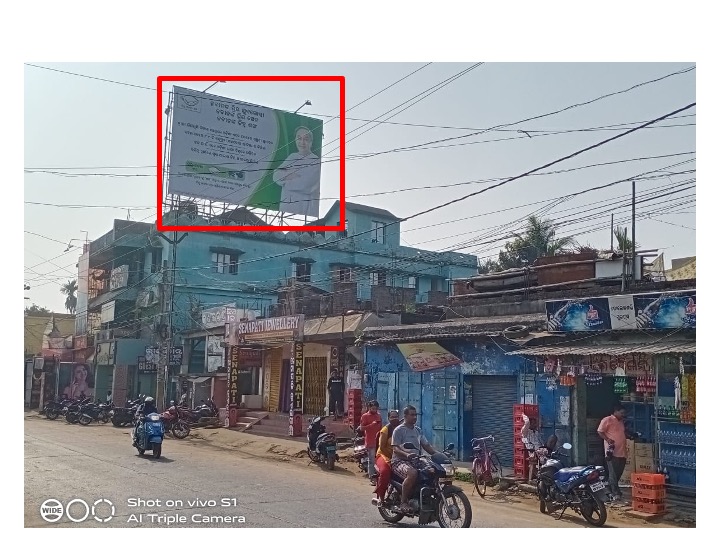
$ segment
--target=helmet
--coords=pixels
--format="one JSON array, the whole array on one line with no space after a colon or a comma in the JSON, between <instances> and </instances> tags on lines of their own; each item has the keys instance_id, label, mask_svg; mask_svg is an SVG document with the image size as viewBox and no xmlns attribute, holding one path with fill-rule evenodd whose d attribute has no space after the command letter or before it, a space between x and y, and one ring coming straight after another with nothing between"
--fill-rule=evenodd
<instances>
[{"instance_id":1,"label":"helmet","mask_svg":"<svg viewBox=\"0 0 720 540\"><path fill-rule=\"evenodd\" d=\"M154 400L154 398L150 396L147 396L144 401L147 403L148 402L153 402Z\"/></svg>"}]
</instances>

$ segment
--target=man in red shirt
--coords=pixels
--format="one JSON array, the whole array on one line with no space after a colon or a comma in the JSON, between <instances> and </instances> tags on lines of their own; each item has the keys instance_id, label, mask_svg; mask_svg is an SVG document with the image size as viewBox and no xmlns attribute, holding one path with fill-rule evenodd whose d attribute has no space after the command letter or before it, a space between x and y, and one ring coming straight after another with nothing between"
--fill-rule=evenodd
<instances>
[{"instance_id":1,"label":"man in red shirt","mask_svg":"<svg viewBox=\"0 0 720 540\"><path fill-rule=\"evenodd\" d=\"M375 471L376 444L377 436L382 427L382 419L378 411L379 403L375 400L368 402L368 411L361 416L360 428L364 431L365 439L365 444L368 454L368 476L374 486L376 474Z\"/></svg>"},{"instance_id":2,"label":"man in red shirt","mask_svg":"<svg viewBox=\"0 0 720 540\"><path fill-rule=\"evenodd\" d=\"M625 409L618 404L613 407L613 414L602 419L600 423L597 431L600 437L604 440L604 444L607 464L609 475L609 489L613 500L619 503L622 495L618 484L619 480L623 473L626 463L626 430L624 421L625 415Z\"/></svg>"}]
</instances>

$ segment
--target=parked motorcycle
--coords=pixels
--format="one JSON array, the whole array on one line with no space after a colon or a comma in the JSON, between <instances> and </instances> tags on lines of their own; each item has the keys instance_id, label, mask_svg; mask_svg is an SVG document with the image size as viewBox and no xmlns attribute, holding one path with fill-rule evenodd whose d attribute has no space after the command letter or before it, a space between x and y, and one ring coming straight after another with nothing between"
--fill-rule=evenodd
<instances>
[{"instance_id":1,"label":"parked motorcycle","mask_svg":"<svg viewBox=\"0 0 720 540\"><path fill-rule=\"evenodd\" d=\"M360 470L367 474L369 461L368 451L365 444L365 438L362 429L358 426L355 431L355 436L353 439L353 457L356 461Z\"/></svg>"},{"instance_id":2,"label":"parked motorcycle","mask_svg":"<svg viewBox=\"0 0 720 540\"><path fill-rule=\"evenodd\" d=\"M75 400L73 401L63 408L63 413L67 422L73 424L79 423L80 415L81 408L91 402L93 398L86 398L82 400Z\"/></svg>"},{"instance_id":3,"label":"parked motorcycle","mask_svg":"<svg viewBox=\"0 0 720 540\"><path fill-rule=\"evenodd\" d=\"M137 449L139 455L143 455L148 450L152 450L153 458L161 458L162 444L164 437L164 429L162 420L159 414L154 413L144 416L139 416L137 420L137 425L131 432L131 437L133 442L133 446Z\"/></svg>"},{"instance_id":4,"label":"parked motorcycle","mask_svg":"<svg viewBox=\"0 0 720 540\"><path fill-rule=\"evenodd\" d=\"M113 407L110 417L112 424L116 427L123 427L129 424L132 424L134 420L135 412L138 406L142 403L144 396L140 396L135 400L127 400L124 407Z\"/></svg>"},{"instance_id":5,"label":"parked motorcycle","mask_svg":"<svg viewBox=\"0 0 720 540\"><path fill-rule=\"evenodd\" d=\"M99 402L95 403L91 402L81 406L79 413L78 423L85 426L90 424L93 420L97 422L107 423L110 419L110 406Z\"/></svg>"},{"instance_id":6,"label":"parked motorcycle","mask_svg":"<svg viewBox=\"0 0 720 540\"><path fill-rule=\"evenodd\" d=\"M321 422L329 416L317 416L310 421L309 427L306 435L308 443L308 447L307 452L312 462L325 463L328 470L333 470L337 455L336 453L337 447L337 439L334 433L327 432L325 427Z\"/></svg>"},{"instance_id":7,"label":"parked motorcycle","mask_svg":"<svg viewBox=\"0 0 720 540\"><path fill-rule=\"evenodd\" d=\"M51 420L55 420L63 413L63 409L73 403L73 400L67 399L54 399L45 404L40 414L44 415L47 419Z\"/></svg>"},{"instance_id":8,"label":"parked motorcycle","mask_svg":"<svg viewBox=\"0 0 720 540\"><path fill-rule=\"evenodd\" d=\"M404 513L401 508L401 496L403 479L393 473L386 497L378 509L383 519L390 523L397 523L405 517L416 518L421 526L437 521L440 527L445 528L459 527L469 529L472 519L472 510L469 499L460 487L453 485L455 469L451 459L454 445L449 444L443 452L438 452L431 456L420 456L420 451L410 443L406 443L402 446L406 451L415 453L419 456L410 463L419 471L413 492L408 501L411 513Z\"/></svg>"},{"instance_id":9,"label":"parked motorcycle","mask_svg":"<svg viewBox=\"0 0 720 540\"><path fill-rule=\"evenodd\" d=\"M181 419L176 405L174 401L170 401L170 406L166 411L161 414L165 432L170 431L177 439L182 439L188 436L190 432L190 425L185 421Z\"/></svg>"},{"instance_id":10,"label":"parked motorcycle","mask_svg":"<svg viewBox=\"0 0 720 540\"><path fill-rule=\"evenodd\" d=\"M608 495L605 468L601 466L582 466L563 468L559 456L568 456L555 450L546 461L540 467L537 482L537 491L540 502L540 512L549 514L559 509L563 509L556 519L560 519L569 507L592 525L599 527L607 521L607 511L605 505ZM572 448L572 444L566 443L562 446L566 451Z\"/></svg>"},{"instance_id":11,"label":"parked motorcycle","mask_svg":"<svg viewBox=\"0 0 720 540\"><path fill-rule=\"evenodd\" d=\"M192 427L203 427L213 425L219 423L219 410L212 399L201 400L202 405L192 410L182 407L178 407L179 418L187 423Z\"/></svg>"}]
</instances>

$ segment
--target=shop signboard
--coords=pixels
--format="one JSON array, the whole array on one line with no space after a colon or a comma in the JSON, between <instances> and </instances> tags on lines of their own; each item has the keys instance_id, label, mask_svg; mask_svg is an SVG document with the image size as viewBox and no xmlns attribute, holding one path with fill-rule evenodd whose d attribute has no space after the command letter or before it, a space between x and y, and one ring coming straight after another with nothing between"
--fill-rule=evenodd
<instances>
[{"instance_id":1,"label":"shop signboard","mask_svg":"<svg viewBox=\"0 0 720 540\"><path fill-rule=\"evenodd\" d=\"M155 346L149 346L145 348L145 361L149 365L154 364L155 366L159 365L160 358L167 356L167 347L163 346L159 347ZM183 346L178 347L172 347L172 352L167 366L182 366L183 350Z\"/></svg>"},{"instance_id":2,"label":"shop signboard","mask_svg":"<svg viewBox=\"0 0 720 540\"><path fill-rule=\"evenodd\" d=\"M128 283L129 273L129 265L123 265L113 269L111 273L109 286L110 290L115 290L121 288L126 287Z\"/></svg>"},{"instance_id":3,"label":"shop signboard","mask_svg":"<svg viewBox=\"0 0 720 540\"><path fill-rule=\"evenodd\" d=\"M696 328L696 290L676 291L638 295L634 295L634 305L637 323L637 327L643 329L659 329Z\"/></svg>"},{"instance_id":4,"label":"shop signboard","mask_svg":"<svg viewBox=\"0 0 720 540\"><path fill-rule=\"evenodd\" d=\"M279 342L302 341L304 326L304 315L275 317L250 321L245 321L237 323L238 331L238 339L241 343L270 342Z\"/></svg>"},{"instance_id":5,"label":"shop signboard","mask_svg":"<svg viewBox=\"0 0 720 540\"><path fill-rule=\"evenodd\" d=\"M236 346L231 346L229 353L228 364L227 403L230 404L238 404L239 373L240 371L240 347Z\"/></svg>"},{"instance_id":6,"label":"shop signboard","mask_svg":"<svg viewBox=\"0 0 720 540\"><path fill-rule=\"evenodd\" d=\"M237 309L233 306L222 306L208 309L201 312L201 323L204 328L213 328L223 326L228 323L234 323L237 319Z\"/></svg>"},{"instance_id":7,"label":"shop signboard","mask_svg":"<svg viewBox=\"0 0 720 540\"><path fill-rule=\"evenodd\" d=\"M244 348L239 347L239 356L240 366L244 369L255 367L262 367L262 350L258 349L254 349Z\"/></svg>"},{"instance_id":8,"label":"shop signboard","mask_svg":"<svg viewBox=\"0 0 720 540\"><path fill-rule=\"evenodd\" d=\"M292 372L290 399L291 407L291 411L302 411L303 401L304 350L304 346L302 342L295 342L293 345L293 353L291 357L291 374Z\"/></svg>"},{"instance_id":9,"label":"shop signboard","mask_svg":"<svg viewBox=\"0 0 720 540\"><path fill-rule=\"evenodd\" d=\"M553 301L546 301L546 311L548 332L572 332L622 330L696 328L696 290L663 292Z\"/></svg>"}]
</instances>

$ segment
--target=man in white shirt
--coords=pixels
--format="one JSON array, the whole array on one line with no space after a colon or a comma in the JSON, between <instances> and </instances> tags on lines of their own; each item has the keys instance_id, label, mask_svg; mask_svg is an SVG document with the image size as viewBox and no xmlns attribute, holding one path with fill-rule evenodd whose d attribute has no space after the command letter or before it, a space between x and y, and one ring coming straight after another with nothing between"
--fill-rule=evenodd
<instances>
[{"instance_id":1,"label":"man in white shirt","mask_svg":"<svg viewBox=\"0 0 720 540\"><path fill-rule=\"evenodd\" d=\"M317 215L319 206L320 186L320 158L311 151L313 140L313 135L310 129L304 126L297 128L295 135L295 141L298 151L289 155L285 161L273 172L273 181L282 187L279 211L307 215Z\"/></svg>"},{"instance_id":2,"label":"man in white shirt","mask_svg":"<svg viewBox=\"0 0 720 540\"><path fill-rule=\"evenodd\" d=\"M532 480L539 461L539 452L543 444L542 440L537 430L537 422L535 418L530 419L527 415L523 414L523 418L524 424L521 430L521 435L523 443L528 451L529 467L529 471L528 480ZM540 452L542 453L546 456L546 452Z\"/></svg>"}]
</instances>

